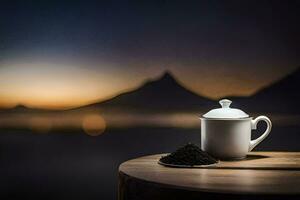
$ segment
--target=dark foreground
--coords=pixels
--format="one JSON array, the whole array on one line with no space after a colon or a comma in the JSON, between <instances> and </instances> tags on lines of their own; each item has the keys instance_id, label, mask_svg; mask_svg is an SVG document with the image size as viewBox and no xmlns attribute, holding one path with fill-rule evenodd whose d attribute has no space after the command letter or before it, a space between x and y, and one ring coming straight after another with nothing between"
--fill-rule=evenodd
<instances>
[{"instance_id":1,"label":"dark foreground","mask_svg":"<svg viewBox=\"0 0 300 200\"><path fill-rule=\"evenodd\" d=\"M143 155L174 151L178 146L189 142L200 143L200 129L194 129L150 128L133 128L131 129L108 130L103 135L96 137L90 137L81 132L73 133L62 133L34 134L29 131L5 130L1 130L0 139L0 191L1 199L56 199L54 200L66 199L75 200L80 199L84 200L89 199L104 199L108 200L117 198L118 167L123 161ZM299 143L300 135L299 127L277 127L275 126L269 137L254 150L295 151L300 151L300 147Z\"/></svg>"}]
</instances>

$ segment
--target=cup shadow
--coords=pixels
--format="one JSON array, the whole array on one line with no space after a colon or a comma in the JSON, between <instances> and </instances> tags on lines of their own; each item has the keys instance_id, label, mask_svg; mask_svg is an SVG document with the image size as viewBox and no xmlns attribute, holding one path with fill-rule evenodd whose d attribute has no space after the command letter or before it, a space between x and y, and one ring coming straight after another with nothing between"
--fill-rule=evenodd
<instances>
[{"instance_id":1,"label":"cup shadow","mask_svg":"<svg viewBox=\"0 0 300 200\"><path fill-rule=\"evenodd\" d=\"M243 161L254 160L266 158L269 158L269 156L259 155L260 154L254 155L256 154L250 154L252 155L248 155L245 157L240 158L228 159L222 159L222 161Z\"/></svg>"},{"instance_id":2,"label":"cup shadow","mask_svg":"<svg viewBox=\"0 0 300 200\"><path fill-rule=\"evenodd\" d=\"M247 155L245 159L243 160L254 160L266 158L269 158L269 156L260 155L252 154L251 155Z\"/></svg>"}]
</instances>

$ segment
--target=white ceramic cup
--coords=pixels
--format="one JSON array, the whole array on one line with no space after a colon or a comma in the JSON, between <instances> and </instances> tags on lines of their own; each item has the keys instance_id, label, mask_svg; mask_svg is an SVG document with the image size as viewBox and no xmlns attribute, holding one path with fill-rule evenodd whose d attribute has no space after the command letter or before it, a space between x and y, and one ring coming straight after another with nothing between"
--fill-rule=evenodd
<instances>
[{"instance_id":1,"label":"white ceramic cup","mask_svg":"<svg viewBox=\"0 0 300 200\"><path fill-rule=\"evenodd\" d=\"M271 130L272 124L269 118L265 116L260 116L253 120L251 117L238 119L217 119L201 118L201 148L213 156L222 160L226 160L241 159L245 158L248 152L249 152L267 137ZM263 121L267 123L267 128L263 134L255 140L251 140L251 130L256 129L257 124L259 121Z\"/></svg>"}]
</instances>

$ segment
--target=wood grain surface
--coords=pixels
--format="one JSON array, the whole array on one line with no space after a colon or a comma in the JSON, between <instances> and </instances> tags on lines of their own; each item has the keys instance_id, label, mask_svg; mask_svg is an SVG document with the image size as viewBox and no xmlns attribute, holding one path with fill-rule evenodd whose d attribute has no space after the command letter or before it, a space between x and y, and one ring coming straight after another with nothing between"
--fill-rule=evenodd
<instances>
[{"instance_id":1,"label":"wood grain surface","mask_svg":"<svg viewBox=\"0 0 300 200\"><path fill-rule=\"evenodd\" d=\"M219 161L218 163L211 165L199 165L191 166L189 167L198 168L211 168L234 169L265 169L292 170L300 170L300 153L296 152L277 152L267 153L251 152L246 158L242 160L224 161ZM160 154L159 157L167 155L165 154Z\"/></svg>"},{"instance_id":2,"label":"wood grain surface","mask_svg":"<svg viewBox=\"0 0 300 200\"><path fill-rule=\"evenodd\" d=\"M119 173L138 180L166 187L176 188L193 191L212 192L228 194L259 194L282 195L300 195L300 153L294 152L252 152L246 160L238 161L222 161L219 168L173 168L162 166L157 163L162 154L147 156L127 161L119 166Z\"/></svg>"}]
</instances>

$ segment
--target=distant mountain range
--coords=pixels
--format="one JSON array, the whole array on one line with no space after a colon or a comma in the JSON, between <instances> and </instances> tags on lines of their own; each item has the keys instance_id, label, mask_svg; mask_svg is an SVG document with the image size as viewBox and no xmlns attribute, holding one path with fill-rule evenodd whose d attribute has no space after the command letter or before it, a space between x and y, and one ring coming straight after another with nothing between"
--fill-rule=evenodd
<instances>
[{"instance_id":1,"label":"distant mountain range","mask_svg":"<svg viewBox=\"0 0 300 200\"><path fill-rule=\"evenodd\" d=\"M12 108L0 108L0 114L2 113L6 114L23 113L32 113L49 112L56 112L56 110L51 110L35 108L30 108L23 105L18 105Z\"/></svg>"},{"instance_id":2,"label":"distant mountain range","mask_svg":"<svg viewBox=\"0 0 300 200\"><path fill-rule=\"evenodd\" d=\"M265 112L286 113L296 113L300 114L300 68L299 68L285 77L268 86L264 87L253 95L249 97L240 97L232 98L232 100L237 102L238 105L243 106L247 108L252 111L260 112L261 111Z\"/></svg>"},{"instance_id":3,"label":"distant mountain range","mask_svg":"<svg viewBox=\"0 0 300 200\"><path fill-rule=\"evenodd\" d=\"M199 110L213 106L215 102L205 97L200 96L182 86L174 77L170 71L166 71L162 76L154 80L149 80L145 82L138 88L132 91L121 94L108 100L102 102L89 105L93 107L108 108L117 108L128 109L136 111L160 111L158 110L165 111L194 110Z\"/></svg>"},{"instance_id":4,"label":"distant mountain range","mask_svg":"<svg viewBox=\"0 0 300 200\"><path fill-rule=\"evenodd\" d=\"M165 72L162 76L155 80L146 81L141 87L132 91L121 94L111 99L92 105L104 108L114 107L114 108L118 107L127 108L131 110L153 110L154 112L171 110L178 111L182 110L189 111L206 111L219 106L218 103L212 100L198 95L184 88L174 77L171 72ZM247 112L270 113L289 113L300 114L300 67L297 70L272 84L263 88L253 95L249 97L226 97L233 101L232 106L243 109Z\"/></svg>"},{"instance_id":5,"label":"distant mountain range","mask_svg":"<svg viewBox=\"0 0 300 200\"><path fill-rule=\"evenodd\" d=\"M98 109L108 111L118 109L137 112L154 112L177 111L194 111L196 112L209 110L218 106L217 102L208 98L198 95L182 86L173 75L172 73L167 71L160 77L156 79L146 81L138 88L128 92L123 93L112 98L101 102L88 105L78 108L73 109L71 110L92 109ZM248 112L275 113L289 113L300 114L300 68L282 79L260 90L250 97L226 97L233 101L232 106L240 108ZM40 112L45 110L37 109L30 109L23 106L15 107L17 108L5 110L11 112L26 112L31 111Z\"/></svg>"}]
</instances>

